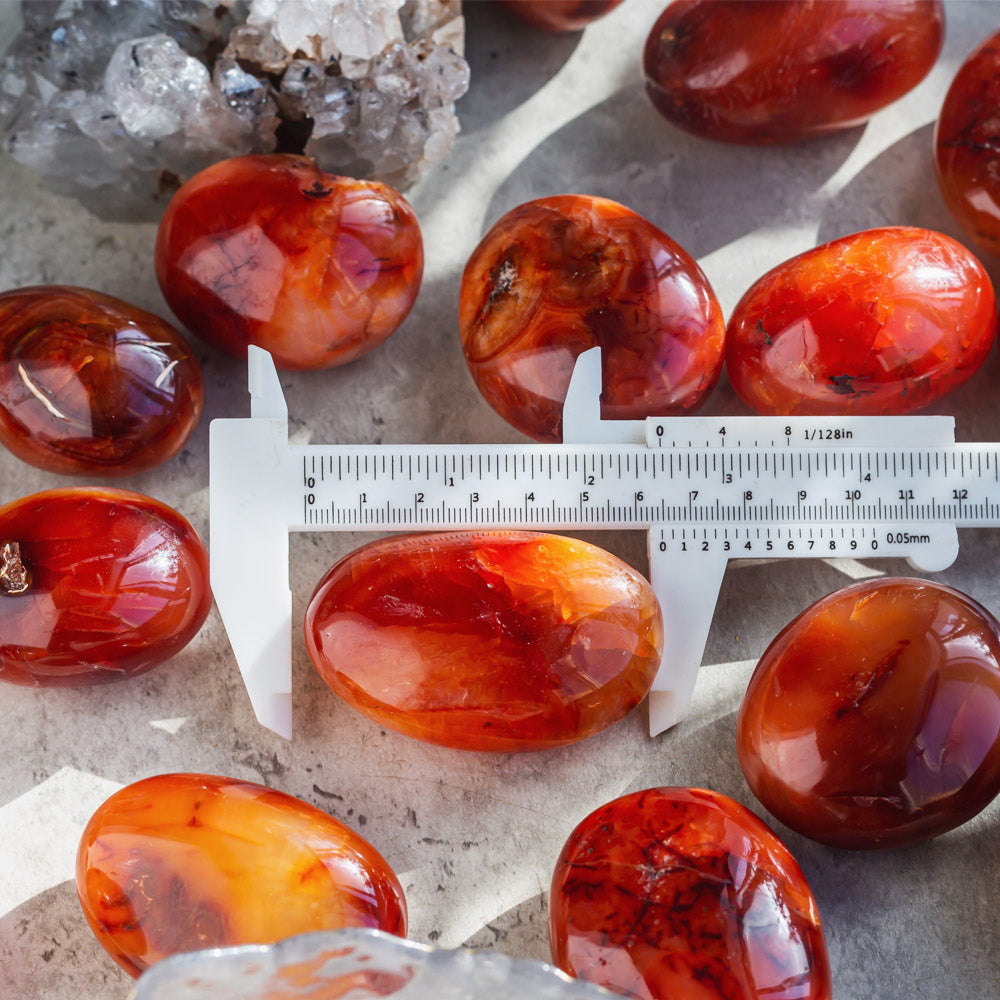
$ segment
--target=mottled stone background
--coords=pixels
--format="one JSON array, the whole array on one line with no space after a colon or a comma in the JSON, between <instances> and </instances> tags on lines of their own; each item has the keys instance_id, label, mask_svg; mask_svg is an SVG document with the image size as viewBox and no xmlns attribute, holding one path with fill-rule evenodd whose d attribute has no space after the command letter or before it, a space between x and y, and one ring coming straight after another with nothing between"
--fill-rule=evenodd
<instances>
[{"instance_id":1,"label":"mottled stone background","mask_svg":"<svg viewBox=\"0 0 1000 1000\"><path fill-rule=\"evenodd\" d=\"M690 716L674 730L650 740L644 708L610 731L574 748L526 756L476 756L420 745L357 716L323 685L307 660L299 632L302 611L316 581L335 559L365 539L337 534L293 535L295 737L289 743L256 725L217 614L175 661L128 683L89 690L0 689L0 997L30 1000L124 1000L131 983L102 951L83 922L71 879L77 837L92 809L117 786L174 769L214 772L265 782L323 807L371 840L400 874L410 902L411 936L417 941L502 949L512 955L547 959L546 896L553 863L567 834L591 809L623 792L663 783L709 786L754 806L733 754L735 715L752 663L778 629L810 601L848 582L850 575L908 572L903 562L829 564L820 560L730 564ZM873 225L918 224L961 237L939 198L931 163L932 124L958 64L1000 21L998 3L950 2L944 56L920 87L866 126L820 141L775 150L729 147L696 140L665 124L647 103L639 76L639 52L661 0L629 0L582 34L549 37L515 23L485 2L467 4L471 91L457 105L463 128L450 160L409 193L422 222L427 252L426 280L412 316L386 344L348 368L283 376L296 441L519 441L480 398L465 368L455 318L461 268L481 235L500 215L525 199L575 190L618 199L651 219L700 259L728 314L746 287L770 266L815 243ZM967 826L920 847L880 854L852 854L821 847L779 827L815 889L827 929L838 1000L994 998L1000 995L1000 936L995 903L1000 875L1000 806L994 805ZM74 202L49 194L32 174L0 155L0 288L52 282L88 285L169 317L152 274L154 226L99 223ZM169 465L123 484L171 502L208 535L208 421L247 413L244 367L199 345L207 383L206 417L185 452ZM936 578L964 590L1000 614L1000 530L965 531L958 562ZM1000 364L995 350L984 370L939 412L955 412L960 440L996 440L1000 432ZM0 453L0 502L65 482ZM643 568L645 540L637 533L587 535ZM742 413L729 388L719 387L705 412Z\"/></svg>"}]
</instances>

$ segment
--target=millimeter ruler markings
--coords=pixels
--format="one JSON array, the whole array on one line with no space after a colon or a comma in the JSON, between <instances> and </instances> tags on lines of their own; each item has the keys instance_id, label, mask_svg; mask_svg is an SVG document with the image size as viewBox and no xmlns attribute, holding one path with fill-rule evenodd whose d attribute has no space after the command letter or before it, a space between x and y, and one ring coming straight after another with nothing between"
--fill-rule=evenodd
<instances>
[{"instance_id":1,"label":"millimeter ruler markings","mask_svg":"<svg viewBox=\"0 0 1000 1000\"><path fill-rule=\"evenodd\" d=\"M250 418L213 420L210 430L210 540L212 589L257 717L264 726L291 737L291 599L288 531L424 531L494 529L562 530L639 529L647 531L650 579L664 615L665 653L649 698L650 732L654 735L681 720L688 708L729 558L905 557L917 568L932 573L949 567L958 553L957 527L1000 526L1000 444L955 444L953 418L944 416L868 417L684 417L623 421L600 420L601 369L599 348L578 358L563 410L564 441L560 444L289 445L286 403L269 353L251 346L249 356Z\"/></svg>"}]
</instances>

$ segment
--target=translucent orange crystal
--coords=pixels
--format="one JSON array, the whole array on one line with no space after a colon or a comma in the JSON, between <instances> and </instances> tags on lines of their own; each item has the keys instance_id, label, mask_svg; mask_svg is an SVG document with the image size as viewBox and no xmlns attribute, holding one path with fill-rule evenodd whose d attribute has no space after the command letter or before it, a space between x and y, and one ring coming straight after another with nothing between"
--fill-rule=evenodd
<instances>
[{"instance_id":1,"label":"translucent orange crystal","mask_svg":"<svg viewBox=\"0 0 1000 1000\"><path fill-rule=\"evenodd\" d=\"M306 931L358 926L406 934L406 908L401 886L387 863L367 841L324 812L293 797L266 787L223 777L197 774L165 774L139 781L116 793L99 808L85 828L77 858L77 889L86 918L101 944L132 976L169 955L185 951L253 943L269 943Z\"/></svg>"}]
</instances>

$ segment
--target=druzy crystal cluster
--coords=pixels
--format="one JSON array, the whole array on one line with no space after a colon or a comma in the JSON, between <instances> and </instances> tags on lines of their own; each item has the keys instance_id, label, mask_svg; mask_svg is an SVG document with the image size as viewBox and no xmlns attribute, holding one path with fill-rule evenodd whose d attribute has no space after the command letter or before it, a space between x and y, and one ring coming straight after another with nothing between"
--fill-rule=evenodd
<instances>
[{"instance_id":1,"label":"druzy crystal cluster","mask_svg":"<svg viewBox=\"0 0 1000 1000\"><path fill-rule=\"evenodd\" d=\"M459 128L453 104L468 87L461 0L140 0L41 0L23 4L22 29L9 47L0 70L0 115L8 149L16 159L40 172L55 190L74 195L100 216L150 217L183 180L219 159L252 152L305 152L329 172L382 180L402 188L413 182L427 165L444 159Z\"/></svg>"}]
</instances>

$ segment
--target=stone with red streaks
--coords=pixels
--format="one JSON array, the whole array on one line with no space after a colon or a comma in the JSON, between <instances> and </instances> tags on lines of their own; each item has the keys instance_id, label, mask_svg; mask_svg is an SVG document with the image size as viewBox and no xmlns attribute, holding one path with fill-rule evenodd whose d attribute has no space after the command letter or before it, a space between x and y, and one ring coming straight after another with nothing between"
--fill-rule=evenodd
<instances>
[{"instance_id":1,"label":"stone with red streaks","mask_svg":"<svg viewBox=\"0 0 1000 1000\"><path fill-rule=\"evenodd\" d=\"M1000 254L1000 88L1000 31L985 40L967 59L959 69L947 93L935 128L934 145L934 163L939 186L948 208L969 236L980 246L994 254Z\"/></svg>"},{"instance_id":2,"label":"stone with red streaks","mask_svg":"<svg viewBox=\"0 0 1000 1000\"><path fill-rule=\"evenodd\" d=\"M0 441L20 459L50 472L81 475L124 476L148 470L178 453L196 426L202 409L203 388L200 364L183 337L165 320L116 298L87 289L68 286L34 286L0 293Z\"/></svg>"},{"instance_id":3,"label":"stone with red streaks","mask_svg":"<svg viewBox=\"0 0 1000 1000\"><path fill-rule=\"evenodd\" d=\"M416 214L399 193L384 183L325 174L308 157L277 154L238 157L216 163L188 180L172 198L160 222L155 249L156 274L166 301L188 329L221 350L244 358L251 343L269 351L279 369L316 369L339 365L360 357L387 339L406 318L417 296L423 269L422 239Z\"/></svg>"},{"instance_id":4,"label":"stone with red streaks","mask_svg":"<svg viewBox=\"0 0 1000 1000\"><path fill-rule=\"evenodd\" d=\"M647 92L655 106L672 124L705 138L736 143L773 144L802 140L858 125L917 85L934 66L944 38L944 9L938 0L759 0L678 0L665 8L648 36L642 59Z\"/></svg>"},{"instance_id":5,"label":"stone with red streaks","mask_svg":"<svg viewBox=\"0 0 1000 1000\"><path fill-rule=\"evenodd\" d=\"M305 614L306 645L315 667L333 690L359 711L387 727L424 741L462 749L503 752L539 750L583 740L622 718L647 695L663 652L660 607L648 582L635 570L597 546L561 536L515 531L482 531L423 534L377 540L353 552L334 566L318 585Z\"/></svg>"},{"instance_id":6,"label":"stone with red streaks","mask_svg":"<svg viewBox=\"0 0 1000 1000\"><path fill-rule=\"evenodd\" d=\"M110 488L72 487L31 494L0 507L0 680L27 686L69 686L99 684L135 676L171 659L197 634L211 607L207 550L192 525L170 506L142 494Z\"/></svg>"},{"instance_id":7,"label":"stone with red streaks","mask_svg":"<svg viewBox=\"0 0 1000 1000\"><path fill-rule=\"evenodd\" d=\"M213 775L182 773L158 775L129 785L112 795L92 816L83 833L77 854L76 885L84 915L99 941L120 966L134 976L171 954L203 949L269 943L309 931L365 926L402 936L406 930L406 906L402 888L388 863L365 839L320 809L282 792L253 783Z\"/></svg>"},{"instance_id":8,"label":"stone with red streaks","mask_svg":"<svg viewBox=\"0 0 1000 1000\"><path fill-rule=\"evenodd\" d=\"M552 879L549 916L550 945L554 962L570 975L596 983L633 1000L832 1000L831 974L823 930L815 899L798 864L775 834L749 810L725 795L697 788L661 787L630 793L599 808L581 822L568 839L557 862Z\"/></svg>"},{"instance_id":9,"label":"stone with red streaks","mask_svg":"<svg viewBox=\"0 0 1000 1000\"><path fill-rule=\"evenodd\" d=\"M776 266L751 286L734 308L727 328L726 361L728 377L738 395L757 412L773 415L874 415L907 413L927 406L958 388L975 373L987 357L996 336L997 310L992 284L980 261L965 247L941 233L914 227L886 227L859 232L810 249Z\"/></svg>"},{"instance_id":10,"label":"stone with red streaks","mask_svg":"<svg viewBox=\"0 0 1000 1000\"><path fill-rule=\"evenodd\" d=\"M631 419L687 413L696 410L714 386L721 371L725 328L720 308L710 284L696 262L677 243L637 213L609 199L580 195L562 195L533 200L510 211L491 228L467 261L461 282L459 327L467 363L478 388L490 405L517 429L541 441L562 440L562 405L577 356L595 345L602 349L603 387L600 410L604 419Z\"/></svg>"},{"instance_id":11,"label":"stone with red streaks","mask_svg":"<svg viewBox=\"0 0 1000 1000\"><path fill-rule=\"evenodd\" d=\"M851 849L890 848L925 840L961 825L984 808L1000 790L1000 624L983 606L952 588L921 579L887 578L857 583L818 600L787 625L763 654L748 686L738 717L738 756L747 781L762 804L785 825L824 844Z\"/></svg>"}]
</instances>

